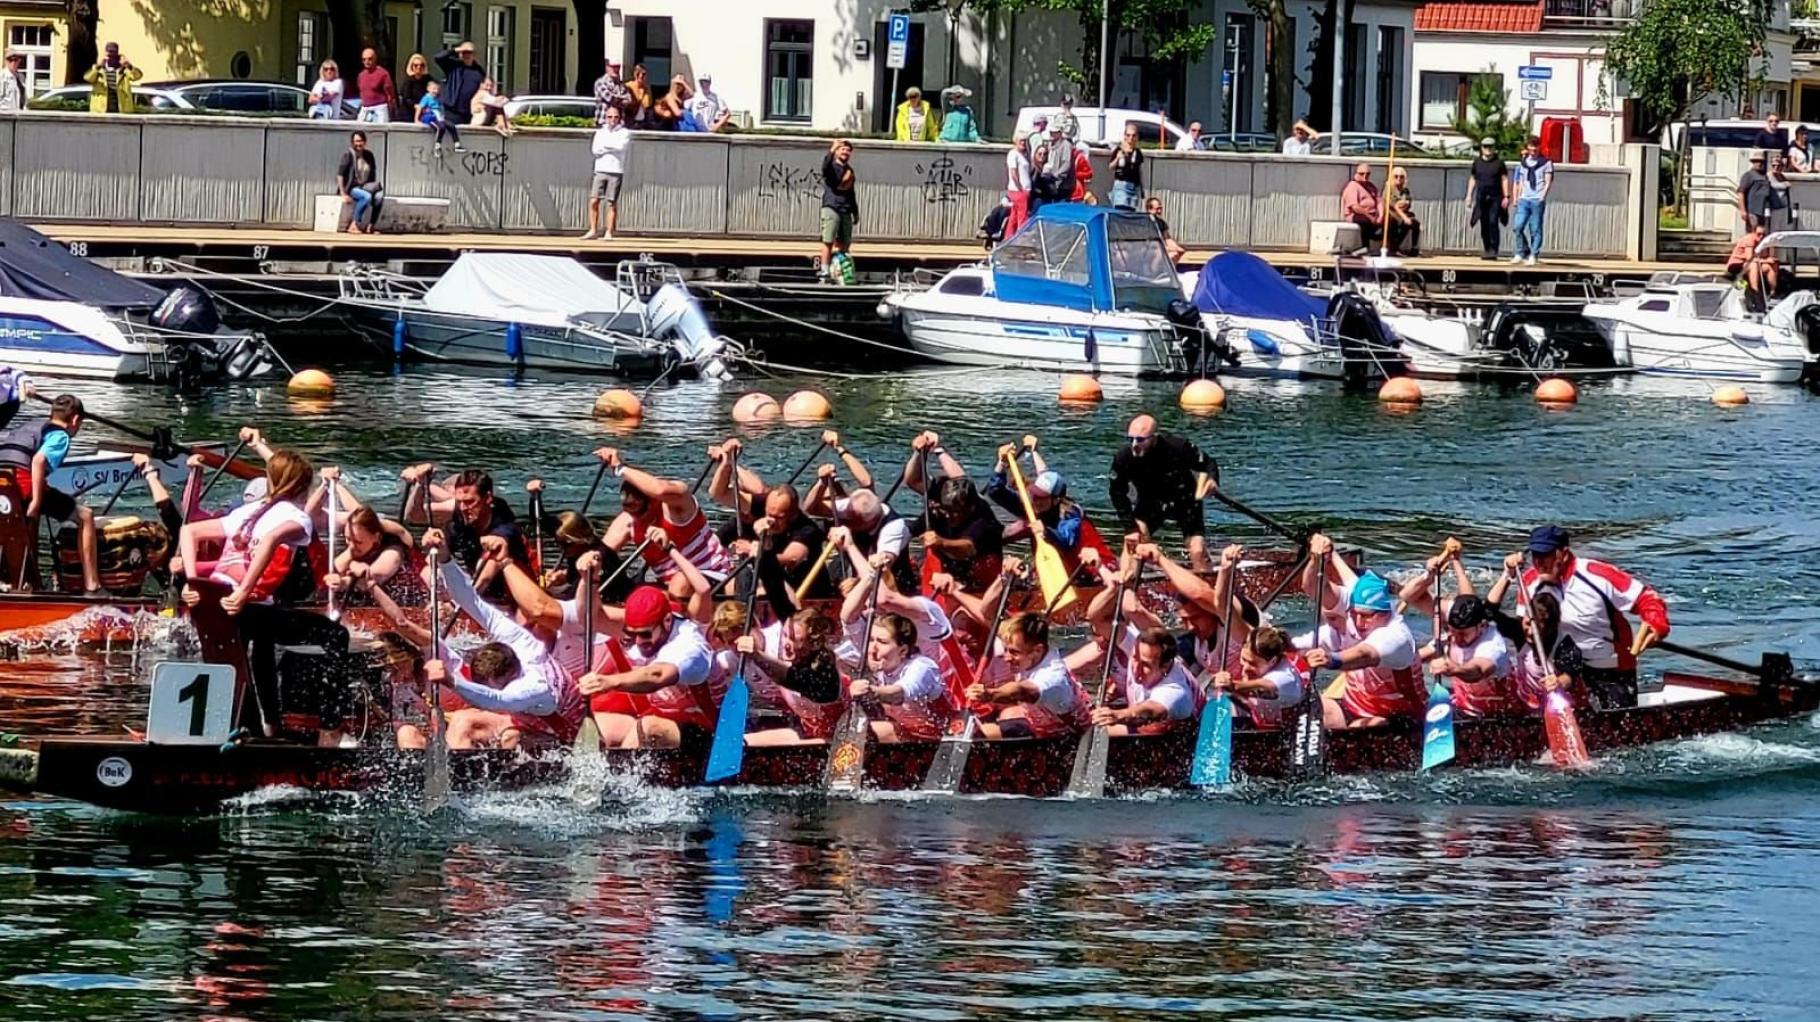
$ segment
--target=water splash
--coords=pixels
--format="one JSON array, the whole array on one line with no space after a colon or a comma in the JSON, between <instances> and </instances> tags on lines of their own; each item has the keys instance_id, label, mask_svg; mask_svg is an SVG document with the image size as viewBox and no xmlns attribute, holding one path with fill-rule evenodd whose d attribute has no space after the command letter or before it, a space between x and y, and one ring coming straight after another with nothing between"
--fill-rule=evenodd
<instances>
[{"instance_id":1,"label":"water splash","mask_svg":"<svg viewBox=\"0 0 1820 1022\"><path fill-rule=\"evenodd\" d=\"M652 783L641 771L611 768L604 758L583 757L573 763L562 782L511 791L491 791L458 796L451 807L464 817L479 822L529 830L549 838L566 838L613 832L642 831L698 823L708 792L668 787Z\"/></svg>"}]
</instances>

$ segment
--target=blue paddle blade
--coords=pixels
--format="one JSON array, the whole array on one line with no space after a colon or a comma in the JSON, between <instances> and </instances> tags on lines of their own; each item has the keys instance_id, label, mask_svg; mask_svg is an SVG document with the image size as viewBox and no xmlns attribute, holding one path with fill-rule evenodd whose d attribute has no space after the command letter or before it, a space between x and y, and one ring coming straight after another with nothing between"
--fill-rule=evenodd
<instances>
[{"instance_id":1,"label":"blue paddle blade","mask_svg":"<svg viewBox=\"0 0 1820 1022\"><path fill-rule=\"evenodd\" d=\"M1444 689L1438 689L1431 696L1424 721L1421 771L1427 771L1450 761L1455 757L1455 736L1453 708L1450 693Z\"/></svg>"},{"instance_id":2,"label":"blue paddle blade","mask_svg":"<svg viewBox=\"0 0 1820 1022\"><path fill-rule=\"evenodd\" d=\"M738 775L743 765L744 740L749 700L749 690L742 671L734 675L721 704L705 773L705 781L712 784Z\"/></svg>"},{"instance_id":3,"label":"blue paddle blade","mask_svg":"<svg viewBox=\"0 0 1820 1022\"><path fill-rule=\"evenodd\" d=\"M1231 783L1232 701L1223 691L1207 703L1201 715L1190 780L1197 787L1222 786Z\"/></svg>"}]
</instances>

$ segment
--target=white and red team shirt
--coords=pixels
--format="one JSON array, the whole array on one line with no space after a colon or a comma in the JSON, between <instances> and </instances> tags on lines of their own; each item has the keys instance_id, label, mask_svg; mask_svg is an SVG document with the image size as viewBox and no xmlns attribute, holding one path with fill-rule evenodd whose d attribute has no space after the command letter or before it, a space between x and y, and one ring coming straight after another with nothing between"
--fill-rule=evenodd
<instances>
[{"instance_id":1,"label":"white and red team shirt","mask_svg":"<svg viewBox=\"0 0 1820 1022\"><path fill-rule=\"evenodd\" d=\"M892 671L879 671L871 683L875 686L892 685L903 687L903 702L895 704L882 704L883 711L905 736L919 740L935 740L945 736L949 722L957 713L957 705L935 661L919 652L907 658Z\"/></svg>"},{"instance_id":2,"label":"white and red team shirt","mask_svg":"<svg viewBox=\"0 0 1820 1022\"><path fill-rule=\"evenodd\" d=\"M495 688L471 680L465 663L437 637L436 642L438 657L451 664L451 687L470 707L509 715L520 732L541 734L563 743L573 742L589 707L572 675L538 637L500 609L480 599L466 573L453 562L444 562L439 571L449 600L475 620L487 636L510 647L521 664L518 676Z\"/></svg>"},{"instance_id":3,"label":"white and red team shirt","mask_svg":"<svg viewBox=\"0 0 1820 1022\"><path fill-rule=\"evenodd\" d=\"M668 537L673 547L704 573L723 575L731 570L733 561L697 503L690 518L681 524L670 521L666 510L659 508L657 525ZM660 580L666 583L680 570L667 552L648 547L644 550L643 557ZM650 526L634 521L631 538L634 543L642 543Z\"/></svg>"},{"instance_id":4,"label":"white and red team shirt","mask_svg":"<svg viewBox=\"0 0 1820 1022\"><path fill-rule=\"evenodd\" d=\"M1575 641L1588 668L1634 670L1636 663L1630 651L1635 634L1625 614L1634 613L1660 636L1668 636L1670 626L1665 603L1652 588L1612 565L1593 560L1573 558L1561 570L1562 584L1543 583L1534 568L1526 568L1519 581L1529 599L1544 590L1555 593L1561 604L1562 630Z\"/></svg>"},{"instance_id":5,"label":"white and red team shirt","mask_svg":"<svg viewBox=\"0 0 1820 1022\"><path fill-rule=\"evenodd\" d=\"M786 706L782 691L767 673L748 660L745 676L752 705L777 708ZM790 660L784 637L785 626L783 622L774 622L760 627L753 632L759 647L767 656L782 660ZM737 669L740 655L734 648L715 650L710 685L724 691Z\"/></svg>"},{"instance_id":6,"label":"white and red team shirt","mask_svg":"<svg viewBox=\"0 0 1820 1022\"><path fill-rule=\"evenodd\" d=\"M1035 737L1053 737L1072 733L1086 728L1090 722L1089 700L1084 690L1068 669L1060 653L1052 648L1048 654L1024 680L1037 688L1037 700L1003 707L998 711L1001 719L1020 717L1026 719Z\"/></svg>"},{"instance_id":7,"label":"white and red team shirt","mask_svg":"<svg viewBox=\"0 0 1820 1022\"><path fill-rule=\"evenodd\" d=\"M225 537L221 555L210 571L209 580L230 587L237 587L244 579L260 541L287 523L297 525L302 529L303 539L296 543L283 545L276 549L263 575L266 580L282 580L288 573L295 557L300 556L314 537L313 521L301 508L289 501L260 501L238 507L221 519ZM273 603L269 594L252 600L263 605Z\"/></svg>"},{"instance_id":8,"label":"white and red team shirt","mask_svg":"<svg viewBox=\"0 0 1820 1022\"><path fill-rule=\"evenodd\" d=\"M622 647L627 662L633 669L655 663L669 664L678 670L678 680L674 683L647 694L648 714L712 731L717 720L719 704L726 691L726 679L716 688L711 682L714 657L705 637L698 625L686 618L673 615L670 620L670 633L664 644L648 659L635 645Z\"/></svg>"},{"instance_id":9,"label":"white and red team shirt","mask_svg":"<svg viewBox=\"0 0 1820 1022\"><path fill-rule=\"evenodd\" d=\"M1513 658L1507 642L1494 626L1487 624L1476 641L1469 646L1449 642L1446 657L1448 661L1458 666L1481 659L1492 664L1492 674L1478 681L1469 683L1457 677L1452 678L1452 705L1461 716L1485 716L1519 714L1523 711L1513 686Z\"/></svg>"},{"instance_id":10,"label":"white and red team shirt","mask_svg":"<svg viewBox=\"0 0 1820 1022\"><path fill-rule=\"evenodd\" d=\"M1244 707L1255 727L1261 729L1274 729L1282 727L1286 715L1295 710L1303 700L1308 679L1306 668L1297 656L1284 656L1268 667L1258 679L1273 684L1276 689L1275 697L1256 695L1235 696L1235 700Z\"/></svg>"},{"instance_id":11,"label":"white and red team shirt","mask_svg":"<svg viewBox=\"0 0 1820 1022\"><path fill-rule=\"evenodd\" d=\"M1353 718L1368 717L1422 719L1426 712L1427 696L1416 642L1404 618L1396 614L1385 624L1364 635L1359 634L1351 613L1344 613L1340 628L1325 623L1321 627L1317 646L1335 655L1359 645L1368 645L1377 653L1378 664L1368 667L1348 669L1344 673L1346 683L1340 704ZM1314 638L1305 634L1294 641L1298 649L1313 649L1317 644Z\"/></svg>"},{"instance_id":12,"label":"white and red team shirt","mask_svg":"<svg viewBox=\"0 0 1820 1022\"><path fill-rule=\"evenodd\" d=\"M1140 630L1134 626L1126 624L1119 648L1124 661L1116 675L1126 707L1135 707L1145 702L1156 702L1168 710L1167 723L1181 721L1195 716L1201 705L1200 692L1179 657L1173 661L1163 677L1154 684L1147 685L1138 678L1135 657Z\"/></svg>"}]
</instances>

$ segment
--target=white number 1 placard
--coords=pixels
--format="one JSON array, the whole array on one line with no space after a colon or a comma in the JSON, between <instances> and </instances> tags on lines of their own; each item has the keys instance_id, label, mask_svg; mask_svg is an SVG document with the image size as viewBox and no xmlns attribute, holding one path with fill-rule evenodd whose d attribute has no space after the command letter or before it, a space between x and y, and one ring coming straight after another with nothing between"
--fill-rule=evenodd
<instances>
[{"instance_id":1,"label":"white number 1 placard","mask_svg":"<svg viewBox=\"0 0 1820 1022\"><path fill-rule=\"evenodd\" d=\"M234 706L235 672L233 666L188 662L162 662L154 665L146 735L147 742L158 744L219 744L226 741L231 731Z\"/></svg>"}]
</instances>

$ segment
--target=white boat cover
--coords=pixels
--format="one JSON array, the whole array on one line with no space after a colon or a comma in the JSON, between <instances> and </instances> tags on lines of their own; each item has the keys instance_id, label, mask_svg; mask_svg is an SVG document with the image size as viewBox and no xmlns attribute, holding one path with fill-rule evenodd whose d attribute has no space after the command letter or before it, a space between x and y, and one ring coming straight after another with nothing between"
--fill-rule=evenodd
<instances>
[{"instance_id":1,"label":"white boat cover","mask_svg":"<svg viewBox=\"0 0 1820 1022\"><path fill-rule=\"evenodd\" d=\"M635 329L643 304L569 257L508 253L469 253L461 254L445 274L425 293L424 304L429 311L558 328L576 320L606 327L616 316L627 315L633 322L616 324L617 329Z\"/></svg>"}]
</instances>

